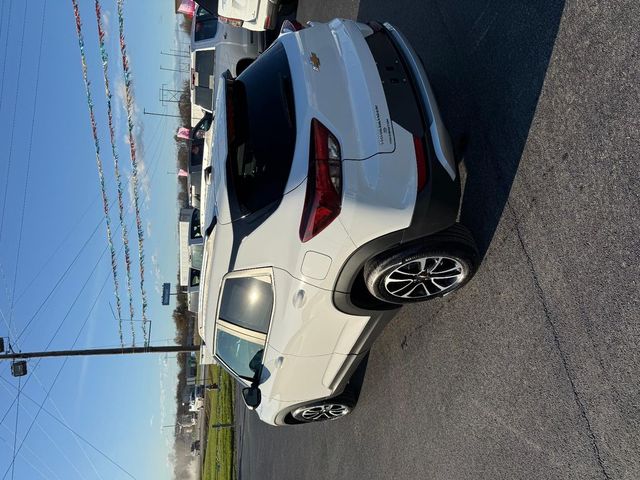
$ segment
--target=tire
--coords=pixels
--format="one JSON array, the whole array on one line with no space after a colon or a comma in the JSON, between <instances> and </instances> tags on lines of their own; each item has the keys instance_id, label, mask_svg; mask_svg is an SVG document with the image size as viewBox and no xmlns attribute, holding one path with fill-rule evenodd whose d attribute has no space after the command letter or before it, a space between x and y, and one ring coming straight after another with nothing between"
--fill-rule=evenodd
<instances>
[{"instance_id":1,"label":"tire","mask_svg":"<svg viewBox=\"0 0 640 480\"><path fill-rule=\"evenodd\" d=\"M477 270L479 255L473 238L467 228L460 224L456 224L443 231L407 245L402 246L377 256L367 262L364 269L364 277L367 288L372 295L381 300L396 304L416 303L447 295L463 287L473 276Z\"/></svg>"},{"instance_id":2,"label":"tire","mask_svg":"<svg viewBox=\"0 0 640 480\"><path fill-rule=\"evenodd\" d=\"M283 0L280 5L279 8L278 14L282 16L287 16L293 14L297 9L298 5L298 1L296 0Z\"/></svg>"},{"instance_id":3,"label":"tire","mask_svg":"<svg viewBox=\"0 0 640 480\"><path fill-rule=\"evenodd\" d=\"M352 412L355 407L356 403L355 397L350 392L345 392L338 396L298 407L288 414L287 423L292 424L317 423L341 418Z\"/></svg>"}]
</instances>

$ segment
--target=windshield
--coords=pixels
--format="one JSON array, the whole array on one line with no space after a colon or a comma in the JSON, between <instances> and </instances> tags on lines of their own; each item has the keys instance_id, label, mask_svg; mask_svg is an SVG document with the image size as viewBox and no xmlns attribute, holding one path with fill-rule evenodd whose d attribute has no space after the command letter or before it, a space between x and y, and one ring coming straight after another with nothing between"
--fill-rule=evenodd
<instances>
[{"instance_id":1,"label":"windshield","mask_svg":"<svg viewBox=\"0 0 640 480\"><path fill-rule=\"evenodd\" d=\"M236 375L249 380L255 376L255 372L251 368L251 361L261 349L262 351L265 346L257 342L250 341L220 329L218 329L216 339L216 353L222 360Z\"/></svg>"},{"instance_id":2,"label":"windshield","mask_svg":"<svg viewBox=\"0 0 640 480\"><path fill-rule=\"evenodd\" d=\"M215 37L217 31L218 23L217 17L205 9L200 7L196 13L194 31L194 41L206 40Z\"/></svg>"},{"instance_id":3,"label":"windshield","mask_svg":"<svg viewBox=\"0 0 640 480\"><path fill-rule=\"evenodd\" d=\"M279 44L274 44L250 66L230 85L228 118L229 146L228 167L231 183L230 193L234 196L243 214L250 214L279 200L284 194L293 161L296 136L295 115L292 80L287 57L284 48Z\"/></svg>"}]
</instances>

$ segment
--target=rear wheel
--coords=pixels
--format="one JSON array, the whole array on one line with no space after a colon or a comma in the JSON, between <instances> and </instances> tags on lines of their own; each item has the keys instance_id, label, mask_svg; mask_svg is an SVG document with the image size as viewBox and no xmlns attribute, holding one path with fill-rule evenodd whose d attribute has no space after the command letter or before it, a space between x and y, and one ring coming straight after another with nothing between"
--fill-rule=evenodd
<instances>
[{"instance_id":1,"label":"rear wheel","mask_svg":"<svg viewBox=\"0 0 640 480\"><path fill-rule=\"evenodd\" d=\"M354 396L346 392L339 396L302 406L298 407L290 413L290 418L288 423L300 424L301 423L313 423L341 418L352 412L355 407L356 402Z\"/></svg>"},{"instance_id":2,"label":"rear wheel","mask_svg":"<svg viewBox=\"0 0 640 480\"><path fill-rule=\"evenodd\" d=\"M460 223L416 243L386 252L371 259L365 266L364 274L367 288L372 295L381 300L395 304L413 303L443 296L449 294L465 285L476 272L479 257L475 243L468 229Z\"/></svg>"}]
</instances>

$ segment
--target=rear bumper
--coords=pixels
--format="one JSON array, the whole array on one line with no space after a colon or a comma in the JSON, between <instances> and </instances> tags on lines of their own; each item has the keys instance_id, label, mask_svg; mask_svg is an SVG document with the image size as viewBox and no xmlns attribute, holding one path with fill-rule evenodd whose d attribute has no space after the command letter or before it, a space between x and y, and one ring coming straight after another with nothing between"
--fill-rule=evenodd
<instances>
[{"instance_id":1,"label":"rear bumper","mask_svg":"<svg viewBox=\"0 0 640 480\"><path fill-rule=\"evenodd\" d=\"M445 127L423 66L418 56L398 30L388 24L370 23L374 33L365 39L375 60L382 83L391 119L414 136L423 139L427 156L427 184L417 195L411 220L408 226L372 240L358 248L343 265L334 287L334 304L342 312L357 315L371 314L371 310L391 308L379 302L364 305L354 304L352 293L366 290L362 277L363 266L370 259L380 253L444 230L455 223L458 215L461 191L459 175L449 135Z\"/></svg>"}]
</instances>

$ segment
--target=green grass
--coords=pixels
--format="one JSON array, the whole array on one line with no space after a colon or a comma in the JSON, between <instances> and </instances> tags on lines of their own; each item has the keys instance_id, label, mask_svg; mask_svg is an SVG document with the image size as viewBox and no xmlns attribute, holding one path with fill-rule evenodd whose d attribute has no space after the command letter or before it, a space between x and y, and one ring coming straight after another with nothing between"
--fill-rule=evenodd
<instances>
[{"instance_id":1,"label":"green grass","mask_svg":"<svg viewBox=\"0 0 640 480\"><path fill-rule=\"evenodd\" d=\"M205 409L208 419L208 435L204 459L202 480L235 480L236 476L234 465L234 429L229 427L215 428L216 425L233 423L233 411L235 382L220 366L208 365L207 383L218 383L221 389L209 391L207 395Z\"/></svg>"}]
</instances>

